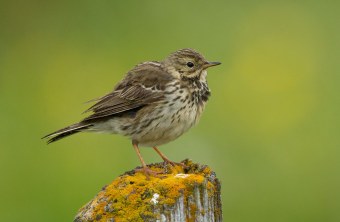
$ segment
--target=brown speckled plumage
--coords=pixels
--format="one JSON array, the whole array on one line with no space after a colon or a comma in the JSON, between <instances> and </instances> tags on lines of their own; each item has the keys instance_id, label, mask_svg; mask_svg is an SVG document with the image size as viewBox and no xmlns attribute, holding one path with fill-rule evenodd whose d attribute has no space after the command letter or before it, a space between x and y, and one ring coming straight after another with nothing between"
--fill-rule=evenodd
<instances>
[{"instance_id":1,"label":"brown speckled plumage","mask_svg":"<svg viewBox=\"0 0 340 222\"><path fill-rule=\"evenodd\" d=\"M210 94L206 79L206 68L221 64L217 62L209 62L199 53L191 49L182 49L171 54L164 60L160 62L146 62L139 64L127 73L123 80L117 84L112 92L98 99L93 100L97 102L86 111L93 113L80 122L59 130L44 137L49 139L48 143L54 142L67 136L80 132L102 132L125 135L130 138L140 158L145 171L148 174L153 173L146 166L139 152L138 145L154 147L157 153L167 162L174 163L169 160L158 150L156 146L164 144L176 139L198 122Z\"/></svg>"}]
</instances>

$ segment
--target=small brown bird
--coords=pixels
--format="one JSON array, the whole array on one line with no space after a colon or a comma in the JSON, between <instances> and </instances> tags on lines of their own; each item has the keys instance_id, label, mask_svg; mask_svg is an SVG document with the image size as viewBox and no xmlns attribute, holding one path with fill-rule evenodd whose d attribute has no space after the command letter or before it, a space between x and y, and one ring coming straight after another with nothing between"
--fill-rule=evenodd
<instances>
[{"instance_id":1,"label":"small brown bird","mask_svg":"<svg viewBox=\"0 0 340 222\"><path fill-rule=\"evenodd\" d=\"M74 124L45 136L50 143L79 132L102 132L127 136L132 140L132 144L140 160L146 175L154 175L158 173L148 168L145 163L142 157L138 145L152 147L159 154L164 161L173 165L175 163L171 161L163 154L159 150L157 146L167 143L177 138L187 131L198 122L203 111L210 94L206 79L207 73L207 68L221 64L220 62L209 62L200 54L192 49L181 49L171 54L164 60L160 62L153 61L139 64L127 73L123 80L117 84L112 92L100 98L93 100L97 102L86 111L93 113L78 123Z\"/></svg>"}]
</instances>

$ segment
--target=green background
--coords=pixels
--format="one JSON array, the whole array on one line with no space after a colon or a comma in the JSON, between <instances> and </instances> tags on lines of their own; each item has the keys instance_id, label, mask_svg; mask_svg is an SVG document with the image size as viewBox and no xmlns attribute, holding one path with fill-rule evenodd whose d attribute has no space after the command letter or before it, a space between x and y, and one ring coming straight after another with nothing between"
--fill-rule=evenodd
<instances>
[{"instance_id":1,"label":"green background","mask_svg":"<svg viewBox=\"0 0 340 222\"><path fill-rule=\"evenodd\" d=\"M178 161L188 157L197 162L211 165L222 182L222 192L224 221L236 222L247 221L271 222L298 221L340 221L340 148L339 90L340 70L340 24L339 1L106 1L0 1L0 147L0 221L72 221L78 209L93 197L106 184L122 173L140 164L128 139L116 135L92 134L81 134L48 146L40 138L46 134L84 118L81 114L89 105L82 103L110 91L129 69L139 62L150 60L160 60L177 49L189 47L198 50L209 60L222 62L222 65L209 70L208 78L212 95L199 125L177 140L160 148L171 159ZM151 149L146 148L141 150L148 163L161 161Z\"/></svg>"}]
</instances>

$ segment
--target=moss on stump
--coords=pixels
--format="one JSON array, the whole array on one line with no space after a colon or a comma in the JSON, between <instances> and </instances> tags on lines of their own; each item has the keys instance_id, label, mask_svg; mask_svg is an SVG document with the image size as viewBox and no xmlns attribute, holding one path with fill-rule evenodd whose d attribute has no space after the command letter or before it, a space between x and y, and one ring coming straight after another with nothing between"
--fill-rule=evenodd
<instances>
[{"instance_id":1,"label":"moss on stump","mask_svg":"<svg viewBox=\"0 0 340 222\"><path fill-rule=\"evenodd\" d=\"M208 166L194 163L189 160L182 161L186 166L185 170L180 166L173 166L163 163L159 163L148 165L152 170L165 172L161 178L155 177L150 177L149 181L144 174L140 172L129 171L115 179L112 183L106 186L98 193L96 197L80 209L74 221L76 222L93 221L118 222L133 221L151 221L170 222L174 221L178 222L183 221L212 221L217 222L222 221L222 215L220 195L220 184L214 172Z\"/></svg>"}]
</instances>

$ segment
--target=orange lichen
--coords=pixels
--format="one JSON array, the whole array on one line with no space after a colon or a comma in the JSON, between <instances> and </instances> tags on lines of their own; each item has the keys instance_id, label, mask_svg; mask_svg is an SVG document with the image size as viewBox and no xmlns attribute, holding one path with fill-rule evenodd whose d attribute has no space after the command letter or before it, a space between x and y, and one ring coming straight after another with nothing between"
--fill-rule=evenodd
<instances>
[{"instance_id":1,"label":"orange lichen","mask_svg":"<svg viewBox=\"0 0 340 222\"><path fill-rule=\"evenodd\" d=\"M209 167L195 164L188 160L182 162L188 167L184 169L180 165L172 166L161 163L148 166L153 170L158 171L163 171L166 173L159 175L162 177L150 177L149 179L141 172L137 172L132 171L128 172L114 180L111 184L107 185L92 201L80 210L75 221L84 221L80 218L86 216L95 221L108 221L113 217L115 222L126 221L143 221L155 219L159 216L153 212L155 205L162 206L171 206L175 204L178 198L182 195L187 196L193 193L194 186L202 186L204 182L209 191L208 196L213 194L216 186L209 179L212 173ZM189 207L194 213L196 209L195 203L191 203ZM154 194L159 195L155 200Z\"/></svg>"}]
</instances>

